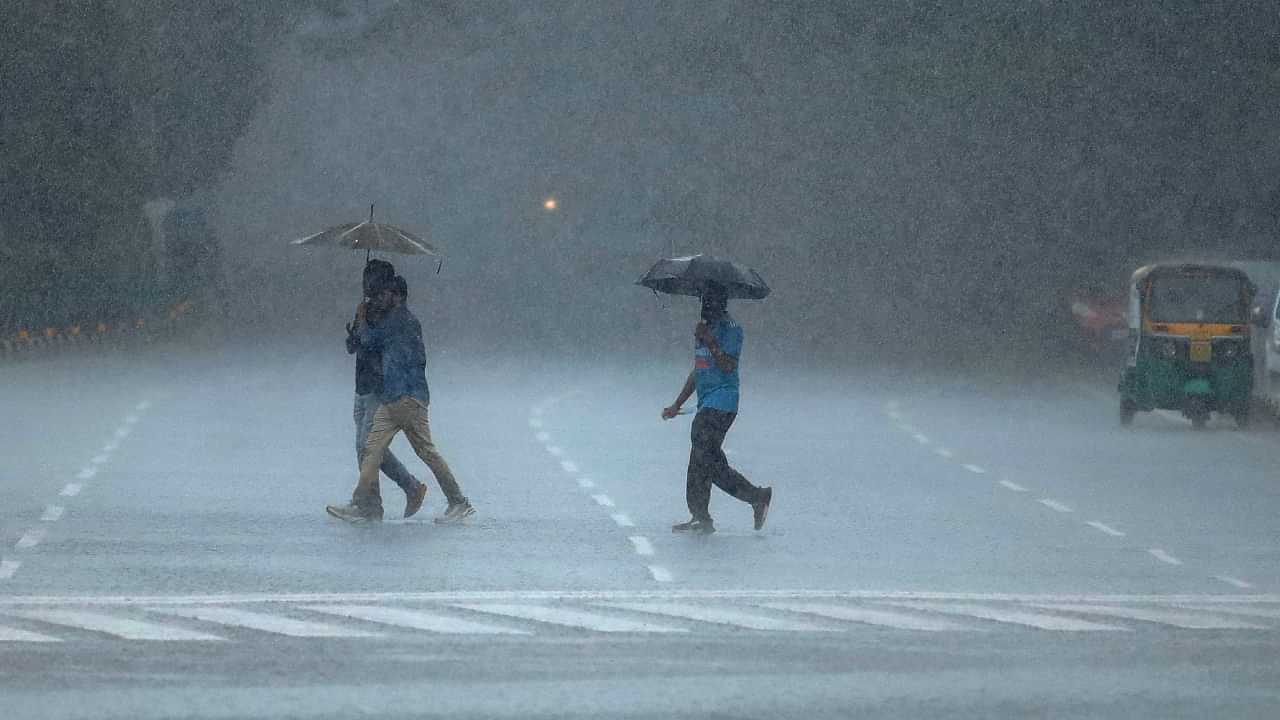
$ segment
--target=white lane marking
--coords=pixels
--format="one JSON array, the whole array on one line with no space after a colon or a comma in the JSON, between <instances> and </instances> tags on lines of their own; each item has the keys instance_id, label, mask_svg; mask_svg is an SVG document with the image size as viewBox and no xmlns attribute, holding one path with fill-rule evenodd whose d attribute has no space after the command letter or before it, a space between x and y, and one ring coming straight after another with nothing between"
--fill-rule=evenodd
<instances>
[{"instance_id":1,"label":"white lane marking","mask_svg":"<svg viewBox=\"0 0 1280 720\"><path fill-rule=\"evenodd\" d=\"M1088 521L1086 524L1108 535L1115 537L1124 537L1125 533L1101 522L1097 521Z\"/></svg>"},{"instance_id":2,"label":"white lane marking","mask_svg":"<svg viewBox=\"0 0 1280 720\"><path fill-rule=\"evenodd\" d=\"M634 522L624 513L614 513L610 516L619 527L635 527Z\"/></svg>"},{"instance_id":3,"label":"white lane marking","mask_svg":"<svg viewBox=\"0 0 1280 720\"><path fill-rule=\"evenodd\" d=\"M67 483L60 493L61 496L66 497L76 497L81 491L83 486L78 483Z\"/></svg>"},{"instance_id":4,"label":"white lane marking","mask_svg":"<svg viewBox=\"0 0 1280 720\"><path fill-rule=\"evenodd\" d=\"M1019 608L997 608L968 604L943 604L923 602L894 602L886 604L920 610L971 617L1003 623L1020 625L1044 630L1077 632L1092 631L1127 631L1123 627L1034 612Z\"/></svg>"},{"instance_id":5,"label":"white lane marking","mask_svg":"<svg viewBox=\"0 0 1280 720\"><path fill-rule=\"evenodd\" d=\"M613 501L605 494L595 494L591 497L597 504L603 507L614 507L615 505Z\"/></svg>"},{"instance_id":6,"label":"white lane marking","mask_svg":"<svg viewBox=\"0 0 1280 720\"><path fill-rule=\"evenodd\" d=\"M13 615L46 623L103 633L130 640L165 641L198 641L223 640L218 636L171 626L156 624L98 613L76 610L41 609L37 610L13 611Z\"/></svg>"},{"instance_id":7,"label":"white lane marking","mask_svg":"<svg viewBox=\"0 0 1280 720\"><path fill-rule=\"evenodd\" d=\"M110 455L106 453L102 453L93 457L90 462L95 465L101 465L109 461Z\"/></svg>"},{"instance_id":8,"label":"white lane marking","mask_svg":"<svg viewBox=\"0 0 1280 720\"><path fill-rule=\"evenodd\" d=\"M543 422L541 418L535 417L531 417L528 421L529 426L534 429L539 429L543 427Z\"/></svg>"},{"instance_id":9,"label":"white lane marking","mask_svg":"<svg viewBox=\"0 0 1280 720\"><path fill-rule=\"evenodd\" d=\"M131 434L132 430L130 426L125 426L117 429L114 433L115 437L121 440L125 439Z\"/></svg>"},{"instance_id":10,"label":"white lane marking","mask_svg":"<svg viewBox=\"0 0 1280 720\"><path fill-rule=\"evenodd\" d=\"M565 608L537 605L494 604L484 603L464 603L457 606L468 610L599 632L671 633L688 632L684 629L666 626L650 622L633 620Z\"/></svg>"},{"instance_id":11,"label":"white lane marking","mask_svg":"<svg viewBox=\"0 0 1280 720\"><path fill-rule=\"evenodd\" d=\"M941 457L948 459L953 457L953 453L950 449L943 447L934 447L934 452Z\"/></svg>"},{"instance_id":12,"label":"white lane marking","mask_svg":"<svg viewBox=\"0 0 1280 720\"><path fill-rule=\"evenodd\" d=\"M1222 614L1246 616L1280 620L1280 607L1252 607L1247 605L1237 606L1222 604L1211 604L1207 603L1201 604L1188 603L1180 606L1188 609L1204 611Z\"/></svg>"},{"instance_id":13,"label":"white lane marking","mask_svg":"<svg viewBox=\"0 0 1280 720\"><path fill-rule=\"evenodd\" d=\"M557 446L546 446L546 451L553 456L558 457L564 453L563 449Z\"/></svg>"},{"instance_id":14,"label":"white lane marking","mask_svg":"<svg viewBox=\"0 0 1280 720\"><path fill-rule=\"evenodd\" d=\"M147 400L143 400L136 405L135 409L140 412L148 410L152 406L151 402Z\"/></svg>"},{"instance_id":15,"label":"white lane marking","mask_svg":"<svg viewBox=\"0 0 1280 720\"><path fill-rule=\"evenodd\" d=\"M1190 612L1129 607L1094 605L1072 605L1044 604L1038 606L1049 610L1097 615L1142 621L1189 629L1267 629L1263 626L1234 619Z\"/></svg>"},{"instance_id":16,"label":"white lane marking","mask_svg":"<svg viewBox=\"0 0 1280 720\"><path fill-rule=\"evenodd\" d=\"M560 464L562 468L566 473L575 474L580 470L577 465L571 461L566 460L562 460Z\"/></svg>"},{"instance_id":17,"label":"white lane marking","mask_svg":"<svg viewBox=\"0 0 1280 720\"><path fill-rule=\"evenodd\" d=\"M61 519L65 511L64 506L52 505L47 505L40 519L41 522L55 522Z\"/></svg>"},{"instance_id":18,"label":"white lane marking","mask_svg":"<svg viewBox=\"0 0 1280 720\"><path fill-rule=\"evenodd\" d=\"M367 605L336 605L332 606L312 605L304 608L311 611L386 625L394 626L445 634L501 634L530 635L527 631L500 627L423 611Z\"/></svg>"},{"instance_id":19,"label":"white lane marking","mask_svg":"<svg viewBox=\"0 0 1280 720\"><path fill-rule=\"evenodd\" d=\"M669 602L609 602L600 605L636 612L655 614L664 616L709 623L733 626L753 630L799 632L839 632L840 630L786 618L774 617L732 609L698 604L673 603Z\"/></svg>"},{"instance_id":20,"label":"white lane marking","mask_svg":"<svg viewBox=\"0 0 1280 720\"><path fill-rule=\"evenodd\" d=\"M102 452L110 454L115 452L119 447L119 443L114 440L105 444L102 449Z\"/></svg>"},{"instance_id":21,"label":"white lane marking","mask_svg":"<svg viewBox=\"0 0 1280 720\"><path fill-rule=\"evenodd\" d=\"M1156 604L1210 603L1235 606L1280 605L1280 593L1190 594L1041 594L973 592L833 590L790 589L718 590L679 589L675 590L527 590L325 593L262 593L150 596L119 595L31 596L0 595L0 607L124 607L174 605L239 605L259 603L299 603L474 602L485 601L508 602L646 600L740 600L761 601L804 600L881 602L920 601L969 603L1019 603Z\"/></svg>"},{"instance_id":22,"label":"white lane marking","mask_svg":"<svg viewBox=\"0 0 1280 720\"><path fill-rule=\"evenodd\" d=\"M45 538L47 531L43 528L34 528L25 532L20 538L16 544L17 548L29 548L37 546Z\"/></svg>"},{"instance_id":23,"label":"white lane marking","mask_svg":"<svg viewBox=\"0 0 1280 720\"><path fill-rule=\"evenodd\" d=\"M819 616L844 621L910 630L933 631L963 631L976 629L945 619L880 609L825 603L803 602L762 603L762 607Z\"/></svg>"},{"instance_id":24,"label":"white lane marking","mask_svg":"<svg viewBox=\"0 0 1280 720\"><path fill-rule=\"evenodd\" d=\"M669 570L662 566L652 565L648 565L647 567L653 580L660 582L670 582L674 579L672 574Z\"/></svg>"},{"instance_id":25,"label":"white lane marking","mask_svg":"<svg viewBox=\"0 0 1280 720\"><path fill-rule=\"evenodd\" d=\"M275 634L296 637L382 637L381 633L367 631L330 624L306 621L226 607L205 607L188 608L164 607L148 607L147 611L228 626L244 628Z\"/></svg>"},{"instance_id":26,"label":"white lane marking","mask_svg":"<svg viewBox=\"0 0 1280 720\"><path fill-rule=\"evenodd\" d=\"M1232 576L1218 575L1220 576L1215 576L1215 579L1241 589L1249 589L1253 587L1251 583Z\"/></svg>"},{"instance_id":27,"label":"white lane marking","mask_svg":"<svg viewBox=\"0 0 1280 720\"><path fill-rule=\"evenodd\" d=\"M1060 513L1072 513L1073 509L1062 503L1049 498L1042 498L1037 501L1043 505Z\"/></svg>"},{"instance_id":28,"label":"white lane marking","mask_svg":"<svg viewBox=\"0 0 1280 720\"><path fill-rule=\"evenodd\" d=\"M136 424L139 420L139 416L133 414L129 414L124 418L124 422L128 425L132 425Z\"/></svg>"},{"instance_id":29,"label":"white lane marking","mask_svg":"<svg viewBox=\"0 0 1280 720\"><path fill-rule=\"evenodd\" d=\"M917 429L912 425L908 423L900 422L896 424L896 427L906 433L911 434L917 432Z\"/></svg>"},{"instance_id":30,"label":"white lane marking","mask_svg":"<svg viewBox=\"0 0 1280 720\"><path fill-rule=\"evenodd\" d=\"M1001 480L998 484L1014 492L1018 492L1020 493L1029 491L1024 487L1011 481L1005 480Z\"/></svg>"},{"instance_id":31,"label":"white lane marking","mask_svg":"<svg viewBox=\"0 0 1280 720\"><path fill-rule=\"evenodd\" d=\"M914 433L912 436L918 444L926 445L930 443L930 439L926 435L919 433Z\"/></svg>"},{"instance_id":32,"label":"white lane marking","mask_svg":"<svg viewBox=\"0 0 1280 720\"><path fill-rule=\"evenodd\" d=\"M0 579L9 579L13 577L22 564L21 561L3 560L0 563Z\"/></svg>"},{"instance_id":33,"label":"white lane marking","mask_svg":"<svg viewBox=\"0 0 1280 720\"><path fill-rule=\"evenodd\" d=\"M0 626L0 642L61 642L56 638L47 636L23 630Z\"/></svg>"},{"instance_id":34,"label":"white lane marking","mask_svg":"<svg viewBox=\"0 0 1280 720\"><path fill-rule=\"evenodd\" d=\"M82 480L87 480L93 478L97 473L97 469L92 467L85 467L77 473L76 478Z\"/></svg>"},{"instance_id":35,"label":"white lane marking","mask_svg":"<svg viewBox=\"0 0 1280 720\"><path fill-rule=\"evenodd\" d=\"M577 483L581 488L586 489L590 489L595 487L594 481L589 478L581 477L583 478L578 478Z\"/></svg>"},{"instance_id":36,"label":"white lane marking","mask_svg":"<svg viewBox=\"0 0 1280 720\"><path fill-rule=\"evenodd\" d=\"M972 473L979 474L985 474L986 470L978 465L970 464L964 464L962 467Z\"/></svg>"},{"instance_id":37,"label":"white lane marking","mask_svg":"<svg viewBox=\"0 0 1280 720\"><path fill-rule=\"evenodd\" d=\"M630 536L629 539L633 546L636 554L643 556L650 556L654 555L654 549L648 538L641 536Z\"/></svg>"},{"instance_id":38,"label":"white lane marking","mask_svg":"<svg viewBox=\"0 0 1280 720\"><path fill-rule=\"evenodd\" d=\"M1172 565L1183 565L1182 561L1174 556L1171 555L1162 549L1156 548L1148 549L1148 553L1162 562Z\"/></svg>"},{"instance_id":39,"label":"white lane marking","mask_svg":"<svg viewBox=\"0 0 1280 720\"><path fill-rule=\"evenodd\" d=\"M545 444L549 442L551 438L550 434L546 432L540 432L535 435L535 437L538 441Z\"/></svg>"}]
</instances>

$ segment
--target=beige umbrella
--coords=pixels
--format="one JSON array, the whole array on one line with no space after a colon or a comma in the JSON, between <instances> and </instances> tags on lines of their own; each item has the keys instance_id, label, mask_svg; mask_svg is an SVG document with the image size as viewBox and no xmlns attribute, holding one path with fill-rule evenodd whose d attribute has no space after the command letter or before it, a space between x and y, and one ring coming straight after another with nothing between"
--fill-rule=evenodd
<instances>
[{"instance_id":1,"label":"beige umbrella","mask_svg":"<svg viewBox=\"0 0 1280 720\"><path fill-rule=\"evenodd\" d=\"M345 224L331 227L314 234L291 241L290 245L305 246L320 246L337 247L356 250L366 250L366 260L368 260L371 252L375 251L411 255L428 255L437 256L441 254L428 241L403 229L387 224L373 222L374 206L371 204L369 221Z\"/></svg>"}]
</instances>

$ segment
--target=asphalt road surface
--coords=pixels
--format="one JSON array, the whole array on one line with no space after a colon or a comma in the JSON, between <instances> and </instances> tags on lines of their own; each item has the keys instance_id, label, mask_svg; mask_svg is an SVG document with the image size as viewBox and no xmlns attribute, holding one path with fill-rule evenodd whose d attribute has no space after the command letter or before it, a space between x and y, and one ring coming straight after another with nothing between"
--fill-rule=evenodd
<instances>
[{"instance_id":1,"label":"asphalt road surface","mask_svg":"<svg viewBox=\"0 0 1280 720\"><path fill-rule=\"evenodd\" d=\"M0 445L0 715L8 718L333 717L838 717L1271 718L1280 715L1280 443L1268 427L1243 432L1222 421L1199 433L1177 417L1149 413L1121 431L1108 378L1047 379L1013 384L899 370L813 371L745 365L743 410L726 443L732 463L776 494L766 529L753 532L750 508L717 492L711 505L720 532L706 538L673 535L669 525L686 518L683 484L690 418L658 419L686 372L680 365L623 366L432 355L432 432L479 513L462 527L432 524L444 505L435 484L420 518L398 520L404 496L384 479L388 522L360 528L326 517L323 506L347 499L355 480L350 365L345 355L255 348L191 354L167 350L21 363L0 368L6 420ZM400 438L394 447L413 472L430 476Z\"/></svg>"}]
</instances>

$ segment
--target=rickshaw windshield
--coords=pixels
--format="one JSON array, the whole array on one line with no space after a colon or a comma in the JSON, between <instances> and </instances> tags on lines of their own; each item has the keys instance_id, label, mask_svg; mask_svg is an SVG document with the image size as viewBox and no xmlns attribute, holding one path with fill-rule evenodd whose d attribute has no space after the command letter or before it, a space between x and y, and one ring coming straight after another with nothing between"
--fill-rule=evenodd
<instances>
[{"instance_id":1,"label":"rickshaw windshield","mask_svg":"<svg viewBox=\"0 0 1280 720\"><path fill-rule=\"evenodd\" d=\"M1247 310L1239 279L1230 277L1186 276L1182 277L1164 277L1153 279L1149 301L1149 316L1153 322L1170 323L1202 323L1241 324L1247 321Z\"/></svg>"}]
</instances>

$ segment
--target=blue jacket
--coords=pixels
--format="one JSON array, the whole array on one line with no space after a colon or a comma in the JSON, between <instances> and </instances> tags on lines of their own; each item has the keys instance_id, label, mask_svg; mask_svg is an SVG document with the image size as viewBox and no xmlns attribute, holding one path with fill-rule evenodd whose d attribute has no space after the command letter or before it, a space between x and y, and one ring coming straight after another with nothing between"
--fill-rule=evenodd
<instances>
[{"instance_id":1,"label":"blue jacket","mask_svg":"<svg viewBox=\"0 0 1280 720\"><path fill-rule=\"evenodd\" d=\"M385 404L394 402L406 396L414 397L425 405L429 403L429 391L425 374L425 353L421 326L417 318L402 304L389 312L375 326L362 321L359 327L359 341L361 348L367 351L381 352L383 384L379 399Z\"/></svg>"}]
</instances>

